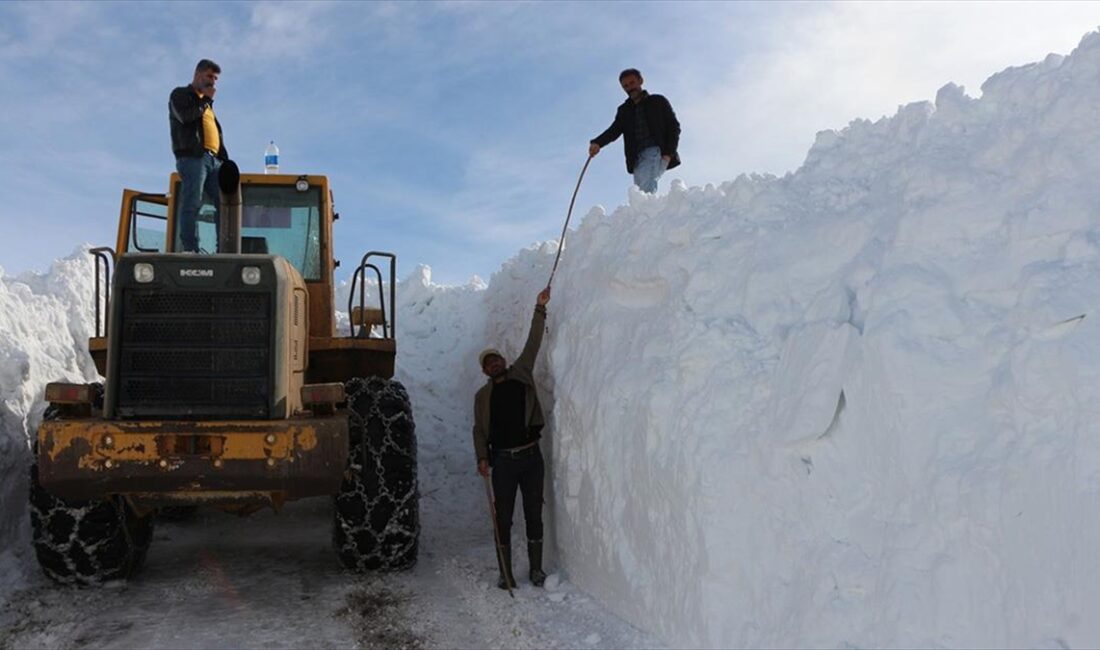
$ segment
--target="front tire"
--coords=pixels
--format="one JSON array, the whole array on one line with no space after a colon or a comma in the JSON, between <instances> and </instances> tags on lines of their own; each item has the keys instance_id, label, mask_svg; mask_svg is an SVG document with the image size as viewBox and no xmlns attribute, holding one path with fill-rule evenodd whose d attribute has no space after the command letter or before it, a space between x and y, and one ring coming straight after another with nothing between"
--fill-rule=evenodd
<instances>
[{"instance_id":1,"label":"front tire","mask_svg":"<svg viewBox=\"0 0 1100 650\"><path fill-rule=\"evenodd\" d=\"M103 500L66 500L53 495L41 486L36 461L30 468L30 510L35 551L39 564L46 575L58 583L67 584L91 585L113 580L130 578L143 564L152 539L153 516L138 517L122 497L113 497ZM43 419L58 419L57 409L49 407Z\"/></svg>"},{"instance_id":2,"label":"front tire","mask_svg":"<svg viewBox=\"0 0 1100 650\"><path fill-rule=\"evenodd\" d=\"M417 480L417 448L414 422L407 392L400 382L374 377L351 379L346 385L349 414L350 451L344 480L335 501L334 545L342 564L353 571L400 570L412 567L417 560L419 531L419 496Z\"/></svg>"}]
</instances>

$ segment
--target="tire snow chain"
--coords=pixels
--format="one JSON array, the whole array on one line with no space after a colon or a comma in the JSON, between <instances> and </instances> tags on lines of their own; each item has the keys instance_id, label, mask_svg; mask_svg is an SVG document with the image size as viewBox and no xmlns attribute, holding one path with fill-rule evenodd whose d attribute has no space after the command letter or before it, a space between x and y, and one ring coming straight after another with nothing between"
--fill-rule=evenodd
<instances>
[{"instance_id":1,"label":"tire snow chain","mask_svg":"<svg viewBox=\"0 0 1100 650\"><path fill-rule=\"evenodd\" d=\"M400 383L374 377L347 382L351 451L340 494L336 498L336 515L334 543L342 562L349 568L356 571L404 569L416 562L419 532L417 468L415 427L407 393Z\"/></svg>"}]
</instances>

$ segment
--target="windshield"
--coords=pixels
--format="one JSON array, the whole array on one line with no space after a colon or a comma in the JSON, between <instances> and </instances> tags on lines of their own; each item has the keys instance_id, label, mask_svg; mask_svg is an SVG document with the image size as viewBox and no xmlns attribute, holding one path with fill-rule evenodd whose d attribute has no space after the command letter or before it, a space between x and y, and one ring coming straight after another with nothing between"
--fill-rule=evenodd
<instances>
[{"instance_id":1,"label":"windshield","mask_svg":"<svg viewBox=\"0 0 1100 650\"><path fill-rule=\"evenodd\" d=\"M241 253L272 254L282 256L295 266L306 280L320 280L320 226L321 214L320 187L312 187L302 193L292 186L244 184L242 190ZM197 223L198 246L201 252L217 251L216 206L205 201L200 208ZM178 231L175 251L182 249Z\"/></svg>"},{"instance_id":2,"label":"windshield","mask_svg":"<svg viewBox=\"0 0 1100 650\"><path fill-rule=\"evenodd\" d=\"M295 266L306 280L320 280L320 187L313 187L303 193L290 186L246 185L242 187L242 252L275 254L286 258Z\"/></svg>"}]
</instances>

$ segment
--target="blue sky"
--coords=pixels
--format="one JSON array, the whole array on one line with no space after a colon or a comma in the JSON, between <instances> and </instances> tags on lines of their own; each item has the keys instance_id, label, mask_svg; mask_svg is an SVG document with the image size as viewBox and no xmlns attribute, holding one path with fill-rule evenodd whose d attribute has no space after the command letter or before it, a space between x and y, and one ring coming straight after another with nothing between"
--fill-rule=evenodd
<instances>
[{"instance_id":1,"label":"blue sky","mask_svg":"<svg viewBox=\"0 0 1100 650\"><path fill-rule=\"evenodd\" d=\"M1069 53L1085 33L1100 26L1100 3L755 3L749 2L357 3L38 3L0 2L0 83L4 89L0 173L7 187L0 205L0 263L7 275L44 268L82 243L113 244L122 187L163 193L174 163L169 144L166 104L170 89L188 82L198 58L213 58L223 67L216 106L230 154L245 171L260 171L264 146L273 137L281 147L283 172L328 174L340 214L336 252L347 268L367 249L396 251L402 278L420 263L431 265L436 282L463 283L476 274L487 280L500 264L525 245L557 237L590 139L608 125L622 96L616 76L625 66L642 69L648 90L668 96L683 123L682 166L662 178L661 192L677 177L689 185L724 182L742 173L784 173L799 167L818 130L843 128L851 119L891 115L901 103L932 99L940 86L954 81L976 96L983 79L1005 67L1041 60L1048 52ZM618 142L595 158L581 190L574 218L578 220L596 203L610 210L626 200L629 183Z\"/></svg>"}]
</instances>

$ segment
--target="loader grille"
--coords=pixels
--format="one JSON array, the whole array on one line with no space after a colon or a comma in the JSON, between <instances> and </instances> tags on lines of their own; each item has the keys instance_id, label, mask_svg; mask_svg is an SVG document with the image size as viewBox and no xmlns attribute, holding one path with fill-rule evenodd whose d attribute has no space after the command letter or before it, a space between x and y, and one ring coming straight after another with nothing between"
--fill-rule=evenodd
<instances>
[{"instance_id":1,"label":"loader grille","mask_svg":"<svg viewBox=\"0 0 1100 650\"><path fill-rule=\"evenodd\" d=\"M132 418L263 418L269 415L272 384L272 295L267 292L224 291L216 292L158 292L128 288L122 294L122 313L117 334L120 338L117 372L118 416Z\"/></svg>"}]
</instances>

